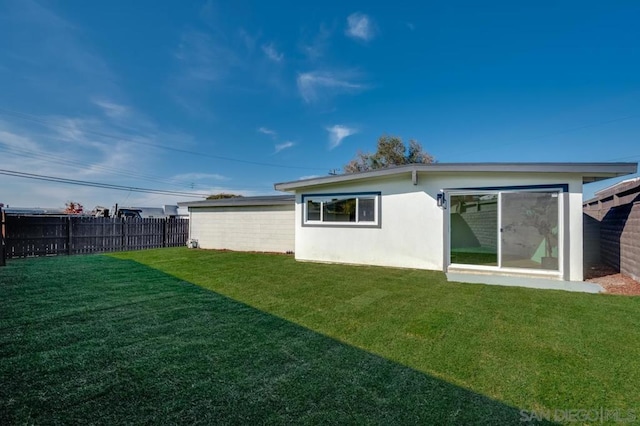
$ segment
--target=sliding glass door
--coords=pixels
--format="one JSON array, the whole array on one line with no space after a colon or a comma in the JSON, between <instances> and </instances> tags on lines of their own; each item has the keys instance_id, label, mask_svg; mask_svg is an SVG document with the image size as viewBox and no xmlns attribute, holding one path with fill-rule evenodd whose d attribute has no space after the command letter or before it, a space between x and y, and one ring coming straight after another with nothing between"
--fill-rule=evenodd
<instances>
[{"instance_id":1,"label":"sliding glass door","mask_svg":"<svg viewBox=\"0 0 640 426\"><path fill-rule=\"evenodd\" d=\"M558 258L558 192L506 192L501 194L501 266L507 268L522 268L531 269L558 270L559 263Z\"/></svg>"},{"instance_id":2,"label":"sliding glass door","mask_svg":"<svg viewBox=\"0 0 640 426\"><path fill-rule=\"evenodd\" d=\"M544 270L551 271L559 271L559 192L555 190L521 190L517 191L499 191L468 193L454 192L449 194L449 222L450 226L449 241L450 264L478 266L491 268Z\"/></svg>"},{"instance_id":3,"label":"sliding glass door","mask_svg":"<svg viewBox=\"0 0 640 426\"><path fill-rule=\"evenodd\" d=\"M498 216L498 194L461 194L450 196L450 243L451 263L475 265L498 266L498 240L497 236Z\"/></svg>"}]
</instances>

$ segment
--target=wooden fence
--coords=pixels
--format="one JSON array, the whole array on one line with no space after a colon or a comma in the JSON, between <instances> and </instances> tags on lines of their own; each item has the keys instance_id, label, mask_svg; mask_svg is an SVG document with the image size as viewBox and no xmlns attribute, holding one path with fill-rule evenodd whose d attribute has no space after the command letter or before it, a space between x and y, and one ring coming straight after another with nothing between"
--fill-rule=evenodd
<instances>
[{"instance_id":1,"label":"wooden fence","mask_svg":"<svg viewBox=\"0 0 640 426\"><path fill-rule=\"evenodd\" d=\"M0 203L0 266L5 266L6 264L5 238L5 213L2 208L2 206Z\"/></svg>"},{"instance_id":2,"label":"wooden fence","mask_svg":"<svg viewBox=\"0 0 640 426\"><path fill-rule=\"evenodd\" d=\"M6 258L20 258L38 256L68 255L97 253L179 246L185 245L188 238L189 221L185 219L138 219L104 218L69 216L63 217L6 215L5 254Z\"/></svg>"}]
</instances>

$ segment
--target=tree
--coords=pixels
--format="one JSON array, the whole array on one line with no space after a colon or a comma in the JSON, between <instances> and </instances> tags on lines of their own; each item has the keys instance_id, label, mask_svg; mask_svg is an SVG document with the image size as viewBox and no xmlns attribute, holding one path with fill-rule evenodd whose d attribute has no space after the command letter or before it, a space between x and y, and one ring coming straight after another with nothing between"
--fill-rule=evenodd
<instances>
[{"instance_id":1,"label":"tree","mask_svg":"<svg viewBox=\"0 0 640 426\"><path fill-rule=\"evenodd\" d=\"M80 203L72 201L70 201L65 204L65 214L82 214L83 212L83 207Z\"/></svg>"},{"instance_id":2,"label":"tree","mask_svg":"<svg viewBox=\"0 0 640 426\"><path fill-rule=\"evenodd\" d=\"M401 138L393 136L383 135L378 140L376 152L372 154L360 151L356 154L355 158L343 167L345 173L352 173L378 169L407 164L428 164L434 162L434 157L422 149L421 144L414 140L410 140L407 148Z\"/></svg>"},{"instance_id":3,"label":"tree","mask_svg":"<svg viewBox=\"0 0 640 426\"><path fill-rule=\"evenodd\" d=\"M206 198L208 200L214 200L225 199L242 197L242 195L233 194L227 193L218 193L220 194L215 194L211 195Z\"/></svg>"}]
</instances>

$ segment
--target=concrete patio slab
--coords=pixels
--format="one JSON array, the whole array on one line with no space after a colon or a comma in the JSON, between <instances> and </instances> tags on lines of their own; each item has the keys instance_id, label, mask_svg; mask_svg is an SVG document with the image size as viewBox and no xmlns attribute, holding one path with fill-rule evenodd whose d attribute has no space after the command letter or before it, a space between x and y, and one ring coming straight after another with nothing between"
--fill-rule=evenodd
<instances>
[{"instance_id":1,"label":"concrete patio slab","mask_svg":"<svg viewBox=\"0 0 640 426\"><path fill-rule=\"evenodd\" d=\"M467 283L522 287L540 289L547 289L571 291L575 292L594 293L604 292L604 289L598 284L579 281L564 281L541 278L496 275L465 273L451 272L446 274L449 281Z\"/></svg>"}]
</instances>

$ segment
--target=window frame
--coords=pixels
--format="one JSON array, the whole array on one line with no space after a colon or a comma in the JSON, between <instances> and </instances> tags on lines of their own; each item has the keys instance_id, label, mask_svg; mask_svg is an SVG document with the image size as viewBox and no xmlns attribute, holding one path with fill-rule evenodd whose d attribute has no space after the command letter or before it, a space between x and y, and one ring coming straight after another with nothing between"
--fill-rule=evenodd
<instances>
[{"instance_id":1,"label":"window frame","mask_svg":"<svg viewBox=\"0 0 640 426\"><path fill-rule=\"evenodd\" d=\"M303 227L343 227L366 228L381 228L381 192L349 192L347 193L326 193L302 194L301 198L302 208L302 219L301 223ZM327 221L323 220L325 202L330 201L335 201L336 198L341 199L347 199L356 198L355 222ZM360 203L359 199L374 199L374 221L359 221L359 207ZM308 220L308 201L320 202L320 220Z\"/></svg>"},{"instance_id":2,"label":"window frame","mask_svg":"<svg viewBox=\"0 0 640 426\"><path fill-rule=\"evenodd\" d=\"M560 184L540 184L509 186L503 186L456 188L443 189L448 200L454 195L496 194L498 198L498 214L497 237L498 247L497 251L498 265L494 266L474 265L451 262L451 210L446 216L447 238L445 244L445 260L446 268L461 268L470 270L491 271L521 274L530 274L535 276L552 277L564 277L567 270L565 263L570 256L567 246L570 239L566 228L569 213L568 204L569 184L562 183ZM558 269L543 269L510 267L502 265L502 242L501 238L502 216L502 193L532 192L557 194L558 212L557 250L558 254Z\"/></svg>"}]
</instances>

